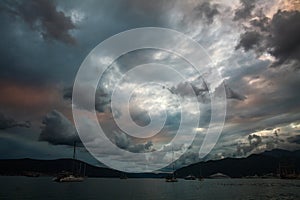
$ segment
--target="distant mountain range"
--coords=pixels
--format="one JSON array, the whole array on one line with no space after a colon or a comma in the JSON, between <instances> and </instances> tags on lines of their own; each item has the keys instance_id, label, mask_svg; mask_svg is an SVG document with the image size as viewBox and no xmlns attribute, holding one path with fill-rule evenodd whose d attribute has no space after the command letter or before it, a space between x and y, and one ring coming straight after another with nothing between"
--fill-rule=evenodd
<instances>
[{"instance_id":1,"label":"distant mountain range","mask_svg":"<svg viewBox=\"0 0 300 200\"><path fill-rule=\"evenodd\" d=\"M74 172L78 174L83 175L90 177L120 178L126 174L127 177L134 178L162 178L167 175L163 173L141 173L137 174L133 173L126 173L112 169L103 167L99 167L91 165L79 160L68 159L46 160L38 160L26 158L24 159L14 159L0 160L0 175L25 176L37 175L46 176L54 176L64 171L69 172Z\"/></svg>"},{"instance_id":2,"label":"distant mountain range","mask_svg":"<svg viewBox=\"0 0 300 200\"><path fill-rule=\"evenodd\" d=\"M26 158L24 159L4 160L0 160L0 175L22 175L28 172L35 172L39 173L43 175L54 175L59 173L63 171L75 171L79 173L83 173L85 167L85 172L87 176L100 177L119 177L120 172L112 169L101 167L97 167L78 160L68 159L46 160L38 160Z\"/></svg>"},{"instance_id":3,"label":"distant mountain range","mask_svg":"<svg viewBox=\"0 0 300 200\"><path fill-rule=\"evenodd\" d=\"M279 169L280 164L289 166L299 173L300 171L300 150L294 151L292 152L284 150L278 149L273 150L264 152L260 154L253 154L245 158L227 158L220 160L201 162L197 163L178 169L176 172L177 177L184 177L192 173L195 176L200 176L207 177L213 174L220 173L225 174L233 178L239 178L249 176L262 176L268 174L277 174Z\"/></svg>"},{"instance_id":4,"label":"distant mountain range","mask_svg":"<svg viewBox=\"0 0 300 200\"><path fill-rule=\"evenodd\" d=\"M196 163L176 170L176 176L182 178L191 174L198 177L199 176L207 177L213 174L220 173L225 174L233 178L257 175L260 176L271 173L277 173L280 163L287 163L294 167L297 172L300 173L300 150L291 152L286 150L274 149L275 150L265 152L260 154L253 154L246 158L227 158L220 160L209 161ZM78 160L69 159L47 160L36 160L25 158L27 159L0 160L0 175L21 175L36 174L48 176L54 176L63 171L75 171L81 174L85 171L85 175L89 177L100 177L117 178L122 176L125 174L119 171L107 168L94 166ZM126 173L127 177L132 178L162 178L168 175L165 173L142 173L138 174L130 173Z\"/></svg>"}]
</instances>

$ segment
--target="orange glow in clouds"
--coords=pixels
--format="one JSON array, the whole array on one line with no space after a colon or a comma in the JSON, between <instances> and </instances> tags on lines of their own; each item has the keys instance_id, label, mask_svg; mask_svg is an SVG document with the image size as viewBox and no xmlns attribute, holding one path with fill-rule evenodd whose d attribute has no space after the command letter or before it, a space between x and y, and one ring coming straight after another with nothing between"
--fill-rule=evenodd
<instances>
[{"instance_id":1,"label":"orange glow in clouds","mask_svg":"<svg viewBox=\"0 0 300 200\"><path fill-rule=\"evenodd\" d=\"M60 108L63 103L62 97L58 86L45 86L47 85L40 86L26 85L21 83L9 81L0 81L0 92L1 96L0 99L1 111L7 111L12 114L20 117L20 115L28 115L28 117L33 114L39 115L41 116L54 109Z\"/></svg>"}]
</instances>

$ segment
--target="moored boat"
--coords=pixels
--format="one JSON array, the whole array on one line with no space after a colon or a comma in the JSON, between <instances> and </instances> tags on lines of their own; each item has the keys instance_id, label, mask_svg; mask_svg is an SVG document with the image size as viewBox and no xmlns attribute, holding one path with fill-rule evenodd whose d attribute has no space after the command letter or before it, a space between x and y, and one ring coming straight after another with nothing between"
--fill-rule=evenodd
<instances>
[{"instance_id":1,"label":"moored boat","mask_svg":"<svg viewBox=\"0 0 300 200\"><path fill-rule=\"evenodd\" d=\"M166 182L178 182L178 181L175 175L175 162L173 162L173 168L171 176L167 176L166 178ZM172 147L172 161L174 161L174 152Z\"/></svg>"},{"instance_id":2,"label":"moored boat","mask_svg":"<svg viewBox=\"0 0 300 200\"><path fill-rule=\"evenodd\" d=\"M190 174L190 175L187 176L183 179L188 180L196 180L196 177L195 176Z\"/></svg>"},{"instance_id":3,"label":"moored boat","mask_svg":"<svg viewBox=\"0 0 300 200\"><path fill-rule=\"evenodd\" d=\"M84 165L84 175L82 176L80 175L81 169L81 164L80 162L79 174L78 171L76 172L75 162L76 160L76 142L74 142L73 160L73 171L72 173L68 172L63 172L59 174L55 177L54 176L53 181L58 182L80 182L84 181L84 177L85 173L86 165Z\"/></svg>"}]
</instances>

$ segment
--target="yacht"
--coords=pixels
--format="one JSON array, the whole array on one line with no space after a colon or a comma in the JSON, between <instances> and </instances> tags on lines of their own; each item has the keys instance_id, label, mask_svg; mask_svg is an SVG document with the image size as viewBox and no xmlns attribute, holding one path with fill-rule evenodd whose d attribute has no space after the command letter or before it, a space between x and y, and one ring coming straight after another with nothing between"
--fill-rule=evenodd
<instances>
[{"instance_id":1,"label":"yacht","mask_svg":"<svg viewBox=\"0 0 300 200\"><path fill-rule=\"evenodd\" d=\"M54 176L53 181L60 182L80 182L84 181L84 178L86 167L85 163L84 165L84 175L82 176L80 175L81 171L81 164L83 163L80 163L79 173L74 172L76 171L76 142L74 142L73 159L73 171L72 173L68 172L63 172L59 174L55 177Z\"/></svg>"},{"instance_id":2,"label":"yacht","mask_svg":"<svg viewBox=\"0 0 300 200\"><path fill-rule=\"evenodd\" d=\"M190 174L190 175L187 176L183 179L188 180L196 180L196 177L195 176Z\"/></svg>"},{"instance_id":3,"label":"yacht","mask_svg":"<svg viewBox=\"0 0 300 200\"><path fill-rule=\"evenodd\" d=\"M171 176L167 176L166 178L166 182L178 182L178 181L175 175L175 167L174 156L174 152L172 147L172 154L173 168Z\"/></svg>"}]
</instances>

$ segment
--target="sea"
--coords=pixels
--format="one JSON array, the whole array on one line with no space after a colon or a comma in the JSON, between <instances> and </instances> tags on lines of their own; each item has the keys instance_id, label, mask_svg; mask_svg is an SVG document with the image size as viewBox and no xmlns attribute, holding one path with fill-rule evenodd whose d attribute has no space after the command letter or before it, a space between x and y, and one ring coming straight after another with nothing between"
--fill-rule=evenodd
<instances>
[{"instance_id":1,"label":"sea","mask_svg":"<svg viewBox=\"0 0 300 200\"><path fill-rule=\"evenodd\" d=\"M184 180L180 178L178 182L168 183L163 179L126 179L100 178L86 178L84 182L62 183L53 182L51 177L41 177L35 178L31 177L3 176L0 179L0 200L9 200L13 199L20 200L120 200L154 200L158 199L171 200L188 200L211 199L215 200L219 199L240 200L255 200L276 199L280 200L291 199L300 200L300 180L264 179L205 179L201 181L195 180Z\"/></svg>"}]
</instances>

